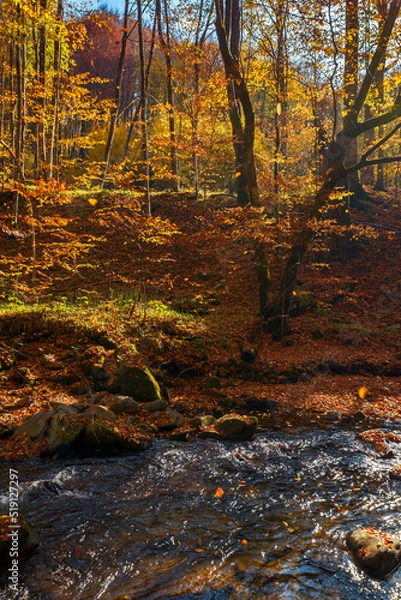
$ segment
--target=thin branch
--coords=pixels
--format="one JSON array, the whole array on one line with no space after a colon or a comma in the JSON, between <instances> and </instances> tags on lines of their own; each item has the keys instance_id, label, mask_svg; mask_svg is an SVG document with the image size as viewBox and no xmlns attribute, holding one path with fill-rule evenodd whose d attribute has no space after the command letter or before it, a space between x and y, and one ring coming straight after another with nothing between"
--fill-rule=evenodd
<instances>
[{"instance_id":1,"label":"thin branch","mask_svg":"<svg viewBox=\"0 0 401 600\"><path fill-rule=\"evenodd\" d=\"M401 122L400 122L385 136L379 140L361 156L360 160L364 161L369 156L375 152L377 150L387 141L400 129L401 129Z\"/></svg>"}]
</instances>

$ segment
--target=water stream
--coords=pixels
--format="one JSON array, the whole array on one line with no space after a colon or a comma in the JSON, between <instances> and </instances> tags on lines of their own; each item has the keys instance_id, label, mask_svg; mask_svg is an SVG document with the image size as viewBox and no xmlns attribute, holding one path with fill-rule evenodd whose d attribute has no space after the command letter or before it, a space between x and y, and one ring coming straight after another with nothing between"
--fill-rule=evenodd
<instances>
[{"instance_id":1,"label":"water stream","mask_svg":"<svg viewBox=\"0 0 401 600\"><path fill-rule=\"evenodd\" d=\"M20 483L20 512L27 521L35 525L41 537L41 545L37 553L21 564L19 594L12 596L4 574L0 580L0 600L38 600L237 600L282 599L395 600L401 598L401 569L384 582L371 580L354 566L345 548L344 538L348 531L359 526L378 527L395 534L401 534L399 515L401 483L389 479L387 471L401 461L401 448L394 444L395 457L387 461L370 455L353 431L333 426L324 430L317 428L265 431L247 443L226 443L210 440L200 440L190 444L158 441L146 452L125 457L62 461L32 460L17 463ZM2 512L7 513L7 468L2 464L0 481Z\"/></svg>"}]
</instances>

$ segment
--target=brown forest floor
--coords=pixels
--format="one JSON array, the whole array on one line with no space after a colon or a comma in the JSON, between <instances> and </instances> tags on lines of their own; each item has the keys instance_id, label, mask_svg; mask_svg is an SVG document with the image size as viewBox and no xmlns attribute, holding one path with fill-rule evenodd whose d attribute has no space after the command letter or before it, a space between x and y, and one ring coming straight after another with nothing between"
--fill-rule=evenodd
<instances>
[{"instance_id":1,"label":"brown forest floor","mask_svg":"<svg viewBox=\"0 0 401 600\"><path fill-rule=\"evenodd\" d=\"M341 260L323 247L329 237L318 235L301 272L295 296L307 301L291 319L292 334L283 341L272 341L258 316L258 286L253 264L254 238L262 214L235 208L230 197L220 196L199 203L184 194L174 195L162 194L155 197L152 220L141 217L136 200L122 195L78 200L61 208L62 225L54 227L55 206L42 207L43 226L37 229L38 255L43 257L43 268L38 270L38 283L43 298L74 298L88 317L88 323L41 321L35 313L14 314L0 310L0 396L1 456L15 459L41 450L36 445L9 437L6 433L36 411L48 408L54 400L74 404L83 398L78 382L87 381L85 358L94 353L95 336L101 329L121 347L134 344L168 392L171 404L186 416L238 408L245 397L273 399L279 403L278 416L296 423L304 415L313 422L329 415L347 419L361 412L372 421L401 420L401 217L399 204L391 194L376 195L367 212L352 211L352 220L374 225L350 230L358 238L348 259L340 238ZM271 263L273 280L277 285L279 269L285 258L286 228L278 230L268 219L264 226L266 251ZM0 214L0 241L3 257L29 256L30 242L13 235L9 213ZM46 251L53 246L61 256L58 264L45 264ZM208 376L218 376L222 390L204 389ZM95 314L99 304L108 312L108 318L97 325ZM106 401L108 396L102 392L86 397L86 401ZM261 424L268 424L272 417L261 416ZM7 275L8 263L3 260L2 271ZM159 417L149 415L146 420L156 422ZM76 245L78 241L86 250L84 255Z\"/></svg>"}]
</instances>

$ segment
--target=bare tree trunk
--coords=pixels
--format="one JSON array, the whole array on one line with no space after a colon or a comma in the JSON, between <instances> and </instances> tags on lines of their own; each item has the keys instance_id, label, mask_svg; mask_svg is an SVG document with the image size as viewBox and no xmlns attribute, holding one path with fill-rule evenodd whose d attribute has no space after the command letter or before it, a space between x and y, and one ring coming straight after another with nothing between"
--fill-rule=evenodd
<instances>
[{"instance_id":1,"label":"bare tree trunk","mask_svg":"<svg viewBox=\"0 0 401 600\"><path fill-rule=\"evenodd\" d=\"M145 75L145 93L147 93L149 85L149 78L153 57L155 43L156 33L156 15L155 13L153 24L151 41ZM132 118L126 140L125 144L124 153L124 158L127 159L130 145L133 135L135 126L139 118L140 114L141 103L139 101L135 109L135 112Z\"/></svg>"},{"instance_id":2,"label":"bare tree trunk","mask_svg":"<svg viewBox=\"0 0 401 600\"><path fill-rule=\"evenodd\" d=\"M59 126L60 128L59 118L60 100L61 68L62 46L58 30L54 42L54 47L53 68L54 72L53 77L53 95L52 99L53 107L53 115L52 126L49 149L49 177L51 180L54 176L54 171L58 166L59 144ZM61 22L63 15L63 0L58 0L57 5L57 13L56 15L58 23ZM57 180L59 175L57 170Z\"/></svg>"},{"instance_id":3,"label":"bare tree trunk","mask_svg":"<svg viewBox=\"0 0 401 600\"><path fill-rule=\"evenodd\" d=\"M121 47L117 71L115 88L114 103L110 116L110 123L104 158L105 165L103 175L101 187L103 189L104 187L109 167L112 147L120 108L121 88L124 70L124 65L128 38L129 36L128 24L129 4L129 0L125 0L123 23L123 31Z\"/></svg>"},{"instance_id":4,"label":"bare tree trunk","mask_svg":"<svg viewBox=\"0 0 401 600\"><path fill-rule=\"evenodd\" d=\"M223 59L227 81L227 90L229 106L229 112L233 135L233 143L236 162L236 175L238 203L242 206L249 204L255 205L259 204L259 196L254 151L255 119L252 104L245 80L240 70L240 9L239 0L225 0L225 7L223 7L223 0L215 0L216 16L216 29L221 54Z\"/></svg>"},{"instance_id":5,"label":"bare tree trunk","mask_svg":"<svg viewBox=\"0 0 401 600\"><path fill-rule=\"evenodd\" d=\"M287 32L288 4L288 0L281 0L275 10L276 49L274 65L275 79L275 91L276 109L274 119L275 138L274 159L273 166L274 188L276 196L278 196L279 190L279 175L281 158L286 156L287 152L286 133L287 111L287 65L288 61L286 43Z\"/></svg>"},{"instance_id":6,"label":"bare tree trunk","mask_svg":"<svg viewBox=\"0 0 401 600\"><path fill-rule=\"evenodd\" d=\"M166 0L163 0L163 7L165 27L165 38L163 32L162 19L161 0L156 0L156 13L159 39L161 48L164 55L166 66L167 94L169 130L170 148L170 168L173 181L173 189L178 192L180 185L179 168L177 156L177 150L175 120L175 104L173 84L172 67L171 48L169 22L167 4Z\"/></svg>"},{"instance_id":7,"label":"bare tree trunk","mask_svg":"<svg viewBox=\"0 0 401 600\"><path fill-rule=\"evenodd\" d=\"M379 69L376 77L378 96L378 102L381 109L384 105L384 63L380 69ZM384 164L381 163L377 165L376 178L374 185L374 189L381 191L386 191L385 181ZM384 127L379 127L378 134L379 138L383 137L384 133ZM383 149L384 148L380 147L377 154L379 158L382 158L384 155Z\"/></svg>"},{"instance_id":8,"label":"bare tree trunk","mask_svg":"<svg viewBox=\"0 0 401 600\"><path fill-rule=\"evenodd\" d=\"M148 216L151 216L150 178L149 148L148 133L148 122L147 99L146 80L145 59L143 31L142 0L137 0L138 12L138 36L139 46L140 68L140 117L142 158L142 162L144 169L146 203Z\"/></svg>"}]
</instances>

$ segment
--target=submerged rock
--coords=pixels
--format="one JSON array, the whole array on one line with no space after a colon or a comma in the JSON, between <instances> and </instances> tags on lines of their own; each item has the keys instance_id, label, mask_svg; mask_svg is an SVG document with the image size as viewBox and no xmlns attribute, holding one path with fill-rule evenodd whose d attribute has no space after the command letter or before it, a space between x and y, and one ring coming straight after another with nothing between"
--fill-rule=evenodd
<instances>
[{"instance_id":1,"label":"submerged rock","mask_svg":"<svg viewBox=\"0 0 401 600\"><path fill-rule=\"evenodd\" d=\"M352 553L355 564L366 572L370 576L377 579L383 579L401 565L401 541L381 531L370 528L359 528L348 533L346 540L347 547Z\"/></svg>"}]
</instances>

